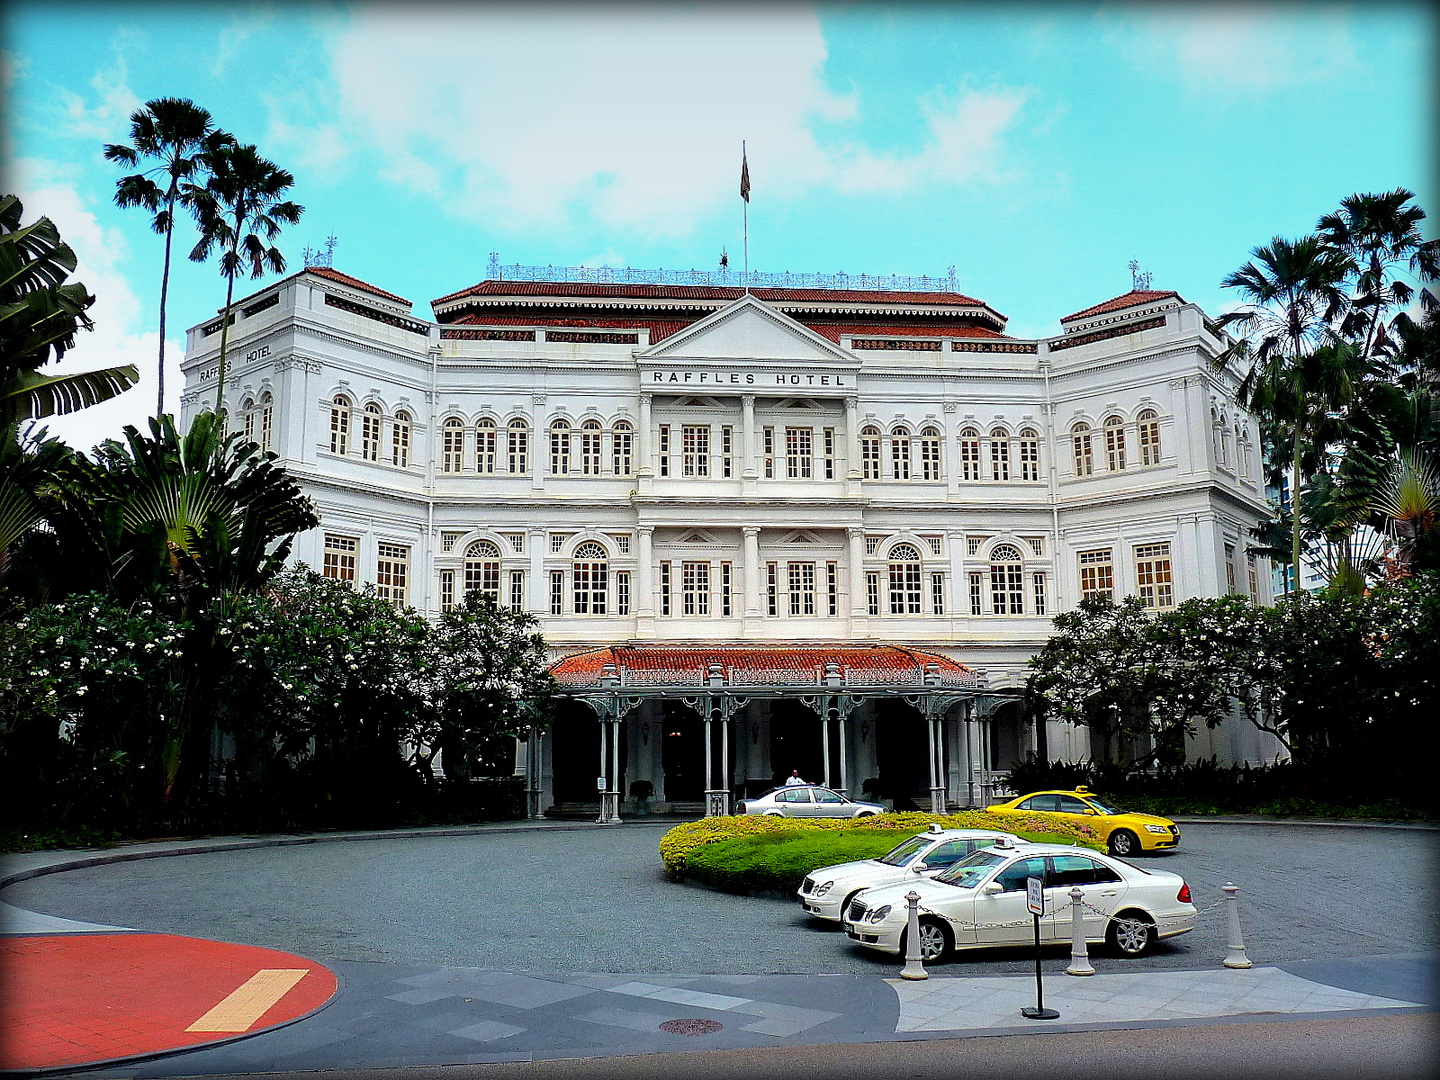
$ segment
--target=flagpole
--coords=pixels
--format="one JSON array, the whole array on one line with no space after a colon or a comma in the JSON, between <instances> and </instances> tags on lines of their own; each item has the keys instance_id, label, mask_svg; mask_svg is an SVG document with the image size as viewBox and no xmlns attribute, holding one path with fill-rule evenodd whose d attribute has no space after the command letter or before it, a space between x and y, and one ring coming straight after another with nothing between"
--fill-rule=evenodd
<instances>
[{"instance_id":1,"label":"flagpole","mask_svg":"<svg viewBox=\"0 0 1440 1080\"><path fill-rule=\"evenodd\" d=\"M744 293L749 294L748 239L748 213L749 195L748 172L748 160L746 156L746 143L742 139L742 176L743 186L742 195L743 209L742 213L743 227L742 234L744 277Z\"/></svg>"}]
</instances>

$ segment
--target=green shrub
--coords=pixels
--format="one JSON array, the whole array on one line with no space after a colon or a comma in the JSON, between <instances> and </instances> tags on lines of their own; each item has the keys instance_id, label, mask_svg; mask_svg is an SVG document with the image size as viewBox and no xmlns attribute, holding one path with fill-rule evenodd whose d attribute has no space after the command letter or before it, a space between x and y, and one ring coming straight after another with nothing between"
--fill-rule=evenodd
<instances>
[{"instance_id":1,"label":"green shrub","mask_svg":"<svg viewBox=\"0 0 1440 1080\"><path fill-rule=\"evenodd\" d=\"M905 835L925 830L933 821L944 828L997 830L1064 843L1077 843L1100 850L1098 835L1087 825L1063 821L1054 815L1032 814L1018 821L1008 820L1002 828L998 818L980 811L964 811L952 814L938 815L920 812L890 813L862 819L803 820L747 815L707 818L674 826L660 839L659 850L667 875L676 880L686 877L689 859L701 847L746 837L772 837L789 840L814 833L867 834L889 839L887 850ZM868 857L863 854L828 860L832 862Z\"/></svg>"}]
</instances>

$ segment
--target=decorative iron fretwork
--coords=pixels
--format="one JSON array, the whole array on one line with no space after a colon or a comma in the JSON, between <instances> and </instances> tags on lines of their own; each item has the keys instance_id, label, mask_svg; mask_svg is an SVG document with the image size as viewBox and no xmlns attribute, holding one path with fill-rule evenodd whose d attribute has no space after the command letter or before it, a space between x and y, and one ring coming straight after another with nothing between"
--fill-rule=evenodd
<instances>
[{"instance_id":1,"label":"decorative iron fretwork","mask_svg":"<svg viewBox=\"0 0 1440 1080\"><path fill-rule=\"evenodd\" d=\"M1105 329L1051 341L1049 347L1052 352L1134 333L1153 328L1162 327L1166 324L1166 316L1161 315Z\"/></svg>"},{"instance_id":2,"label":"decorative iron fretwork","mask_svg":"<svg viewBox=\"0 0 1440 1080\"><path fill-rule=\"evenodd\" d=\"M203 327L202 332L203 336L211 336L220 332L226 321L222 317ZM229 325L233 325L237 317L236 313L232 312L229 318Z\"/></svg>"},{"instance_id":3,"label":"decorative iron fretwork","mask_svg":"<svg viewBox=\"0 0 1440 1080\"><path fill-rule=\"evenodd\" d=\"M243 317L247 318L271 307L278 305L279 301L279 292L277 291L257 302L242 309L241 313Z\"/></svg>"},{"instance_id":4,"label":"decorative iron fretwork","mask_svg":"<svg viewBox=\"0 0 1440 1080\"><path fill-rule=\"evenodd\" d=\"M525 341L532 342L536 340L536 330L479 329L464 327L442 327L440 333L441 339L489 341Z\"/></svg>"},{"instance_id":5,"label":"decorative iron fretwork","mask_svg":"<svg viewBox=\"0 0 1440 1080\"><path fill-rule=\"evenodd\" d=\"M1034 354L1039 350L1037 344L1032 342L1003 342L991 341L951 340L951 352L993 353Z\"/></svg>"},{"instance_id":6,"label":"decorative iron fretwork","mask_svg":"<svg viewBox=\"0 0 1440 1080\"><path fill-rule=\"evenodd\" d=\"M490 280L499 280L627 285L634 284L681 285L723 287L746 287L746 275L742 270L722 269L714 271L592 267L530 266L519 264L500 264L497 254L491 253L488 269ZM818 289L929 292L956 292L954 266L946 277L892 275L888 276L751 271L748 276L749 288Z\"/></svg>"},{"instance_id":7,"label":"decorative iron fretwork","mask_svg":"<svg viewBox=\"0 0 1440 1080\"><path fill-rule=\"evenodd\" d=\"M942 342L935 340L907 338L852 338L851 349L864 351L877 350L915 351L938 352L942 350Z\"/></svg>"},{"instance_id":8,"label":"decorative iron fretwork","mask_svg":"<svg viewBox=\"0 0 1440 1080\"><path fill-rule=\"evenodd\" d=\"M638 344L638 334L547 330L545 339L552 342Z\"/></svg>"},{"instance_id":9,"label":"decorative iron fretwork","mask_svg":"<svg viewBox=\"0 0 1440 1080\"><path fill-rule=\"evenodd\" d=\"M429 326L418 321L378 310L326 292L325 297L326 304L371 320L390 325L421 336L428 336Z\"/></svg>"}]
</instances>

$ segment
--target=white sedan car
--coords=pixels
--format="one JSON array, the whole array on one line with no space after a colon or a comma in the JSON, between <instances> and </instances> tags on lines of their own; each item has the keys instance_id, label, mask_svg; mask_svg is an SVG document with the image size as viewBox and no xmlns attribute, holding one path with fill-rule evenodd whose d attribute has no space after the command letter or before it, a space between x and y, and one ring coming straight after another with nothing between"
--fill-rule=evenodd
<instances>
[{"instance_id":1,"label":"white sedan car","mask_svg":"<svg viewBox=\"0 0 1440 1080\"><path fill-rule=\"evenodd\" d=\"M852 800L830 789L816 785L791 785L774 789L756 798L743 801L740 805L741 812L750 815L781 816L799 818L854 818L870 816L885 812L883 805Z\"/></svg>"},{"instance_id":2,"label":"white sedan car","mask_svg":"<svg viewBox=\"0 0 1440 1080\"><path fill-rule=\"evenodd\" d=\"M1041 941L1055 943L1071 940L1070 888L1078 885L1083 891L1083 923L1088 942L1104 942L1122 956L1142 956L1157 940L1192 931L1196 915L1187 883L1176 874L1134 866L1122 860L1077 847L1022 843L982 849L932 878L917 878L864 891L847 906L842 922L849 937L863 946L894 954L905 954L908 911L906 894L913 889L919 894L919 947L923 961L939 960L952 950L1033 943L1033 922L1027 907L1027 878L1038 877L1044 881L1045 913L1040 919Z\"/></svg>"},{"instance_id":3,"label":"white sedan car","mask_svg":"<svg viewBox=\"0 0 1440 1080\"><path fill-rule=\"evenodd\" d=\"M982 830L946 830L932 824L929 831L909 837L885 854L875 858L821 867L806 877L797 893L802 906L807 913L818 918L838 922L856 894L865 889L937 874L981 848L990 847L999 842L1013 842L1015 838L1007 833Z\"/></svg>"}]
</instances>

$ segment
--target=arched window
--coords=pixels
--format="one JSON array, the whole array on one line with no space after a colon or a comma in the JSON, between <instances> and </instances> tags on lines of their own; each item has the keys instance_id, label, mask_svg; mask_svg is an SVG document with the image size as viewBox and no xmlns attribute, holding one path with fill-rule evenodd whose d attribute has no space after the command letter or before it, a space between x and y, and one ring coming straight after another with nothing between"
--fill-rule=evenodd
<instances>
[{"instance_id":1,"label":"arched window","mask_svg":"<svg viewBox=\"0 0 1440 1080\"><path fill-rule=\"evenodd\" d=\"M261 394L259 409L258 434L258 440L262 450L268 451L272 449L273 419L273 398L271 392L267 390Z\"/></svg>"},{"instance_id":2,"label":"arched window","mask_svg":"<svg viewBox=\"0 0 1440 1080\"><path fill-rule=\"evenodd\" d=\"M1222 413L1219 426L1220 436L1220 465L1227 468L1231 468L1231 432L1227 417Z\"/></svg>"},{"instance_id":3,"label":"arched window","mask_svg":"<svg viewBox=\"0 0 1440 1080\"><path fill-rule=\"evenodd\" d=\"M913 544L901 543L891 547L889 554L889 609L891 615L920 614L922 610L921 564L919 551Z\"/></svg>"},{"instance_id":4,"label":"arched window","mask_svg":"<svg viewBox=\"0 0 1440 1080\"><path fill-rule=\"evenodd\" d=\"M912 472L911 466L912 458L911 437L909 431L903 427L894 429L891 434L892 477L896 480L911 480Z\"/></svg>"},{"instance_id":5,"label":"arched window","mask_svg":"<svg viewBox=\"0 0 1440 1080\"><path fill-rule=\"evenodd\" d=\"M253 399L246 397L242 404L242 410L245 438L249 441L255 441L255 404Z\"/></svg>"},{"instance_id":6,"label":"arched window","mask_svg":"<svg viewBox=\"0 0 1440 1080\"><path fill-rule=\"evenodd\" d=\"M990 448L992 479L999 481L1010 480L1011 459L1009 434L1003 429L997 427L990 432Z\"/></svg>"},{"instance_id":7,"label":"arched window","mask_svg":"<svg viewBox=\"0 0 1440 1080\"><path fill-rule=\"evenodd\" d=\"M620 420L614 424L612 436L612 471L617 476L631 476L633 469L633 429L628 421Z\"/></svg>"},{"instance_id":8,"label":"arched window","mask_svg":"<svg viewBox=\"0 0 1440 1080\"><path fill-rule=\"evenodd\" d=\"M1094 467L1092 448L1092 432L1088 423L1080 422L1072 427L1071 434L1075 473L1076 477L1087 477L1093 475Z\"/></svg>"},{"instance_id":9,"label":"arched window","mask_svg":"<svg viewBox=\"0 0 1440 1080\"><path fill-rule=\"evenodd\" d=\"M582 475L599 476L602 470L602 438L603 428L599 421L591 419L582 423L580 433L580 470Z\"/></svg>"},{"instance_id":10,"label":"arched window","mask_svg":"<svg viewBox=\"0 0 1440 1080\"><path fill-rule=\"evenodd\" d=\"M925 480L941 480L941 442L940 433L936 427L925 427L920 434L921 477Z\"/></svg>"},{"instance_id":11,"label":"arched window","mask_svg":"<svg viewBox=\"0 0 1440 1080\"><path fill-rule=\"evenodd\" d=\"M507 458L508 472L512 474L524 474L529 472L529 427L523 418L515 418L509 422L507 430Z\"/></svg>"},{"instance_id":12,"label":"arched window","mask_svg":"<svg viewBox=\"0 0 1440 1080\"><path fill-rule=\"evenodd\" d=\"M1039 448L1039 435L1034 429L1026 428L1019 431L1018 450L1020 477L1021 481L1038 481L1040 477Z\"/></svg>"},{"instance_id":13,"label":"arched window","mask_svg":"<svg viewBox=\"0 0 1440 1080\"><path fill-rule=\"evenodd\" d=\"M464 447L464 425L462 419L451 417L444 421L442 428L442 440L441 469L443 473L460 473L463 469Z\"/></svg>"},{"instance_id":14,"label":"arched window","mask_svg":"<svg viewBox=\"0 0 1440 1080\"><path fill-rule=\"evenodd\" d=\"M1112 472L1120 471L1126 469L1126 445L1123 421L1119 416L1111 416L1104 421L1104 429L1107 469Z\"/></svg>"},{"instance_id":15,"label":"arched window","mask_svg":"<svg viewBox=\"0 0 1440 1080\"><path fill-rule=\"evenodd\" d=\"M573 558L573 589L574 613L603 615L607 613L608 558L604 549L599 543L588 541L577 546Z\"/></svg>"},{"instance_id":16,"label":"arched window","mask_svg":"<svg viewBox=\"0 0 1440 1080\"><path fill-rule=\"evenodd\" d=\"M488 475L495 473L497 468L498 434L497 425L492 418L483 418L476 423L476 465L477 473Z\"/></svg>"},{"instance_id":17,"label":"arched window","mask_svg":"<svg viewBox=\"0 0 1440 1080\"><path fill-rule=\"evenodd\" d=\"M873 426L866 426L861 430L859 439L860 443L861 467L862 479L879 479L881 468L881 438L879 430Z\"/></svg>"},{"instance_id":18,"label":"arched window","mask_svg":"<svg viewBox=\"0 0 1440 1080\"><path fill-rule=\"evenodd\" d=\"M403 410L397 410L394 419L392 429L392 465L404 468L408 467L411 441L412 421L410 414Z\"/></svg>"},{"instance_id":19,"label":"arched window","mask_svg":"<svg viewBox=\"0 0 1440 1080\"><path fill-rule=\"evenodd\" d=\"M568 421L561 419L553 422L550 429L550 461L549 470L552 475L566 475L570 472L571 430Z\"/></svg>"},{"instance_id":20,"label":"arched window","mask_svg":"<svg viewBox=\"0 0 1440 1080\"><path fill-rule=\"evenodd\" d=\"M1244 425L1238 419L1235 424L1236 452L1237 465L1239 475L1242 480L1249 478L1249 468L1250 450L1248 434Z\"/></svg>"},{"instance_id":21,"label":"arched window","mask_svg":"<svg viewBox=\"0 0 1440 1080\"><path fill-rule=\"evenodd\" d=\"M465 553L464 573L466 594L476 591L489 596L499 603L501 574L500 552L495 543L487 540L478 540L471 543Z\"/></svg>"},{"instance_id":22,"label":"arched window","mask_svg":"<svg viewBox=\"0 0 1440 1080\"><path fill-rule=\"evenodd\" d=\"M1009 544L999 544L991 551L991 599L992 613L999 615L1009 614L1016 615L1023 614L1024 587L1022 554L1016 546Z\"/></svg>"},{"instance_id":23,"label":"arched window","mask_svg":"<svg viewBox=\"0 0 1440 1080\"><path fill-rule=\"evenodd\" d=\"M1159 465L1161 456L1160 430L1157 412L1147 408L1137 415L1138 441L1142 466Z\"/></svg>"},{"instance_id":24,"label":"arched window","mask_svg":"<svg viewBox=\"0 0 1440 1080\"><path fill-rule=\"evenodd\" d=\"M342 393L333 397L330 412L330 449L333 454L344 456L349 453L349 438L352 407L350 400Z\"/></svg>"},{"instance_id":25,"label":"arched window","mask_svg":"<svg viewBox=\"0 0 1440 1080\"><path fill-rule=\"evenodd\" d=\"M980 433L976 428L968 427L960 431L960 456L963 480L976 481L981 480L981 446Z\"/></svg>"},{"instance_id":26,"label":"arched window","mask_svg":"<svg viewBox=\"0 0 1440 1080\"><path fill-rule=\"evenodd\" d=\"M365 405L362 416L361 439L361 455L363 460L377 463L380 459L381 431L382 427L382 411L379 405L372 402Z\"/></svg>"}]
</instances>

